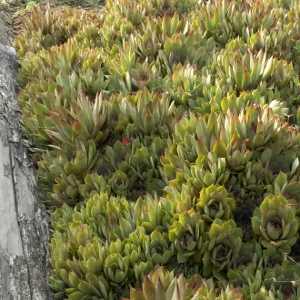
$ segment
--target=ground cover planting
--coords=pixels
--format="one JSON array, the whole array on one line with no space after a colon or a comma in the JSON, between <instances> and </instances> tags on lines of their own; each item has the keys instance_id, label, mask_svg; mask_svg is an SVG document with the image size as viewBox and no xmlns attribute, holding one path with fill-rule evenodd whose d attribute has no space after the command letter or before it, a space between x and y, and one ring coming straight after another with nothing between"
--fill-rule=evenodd
<instances>
[{"instance_id":1,"label":"ground cover planting","mask_svg":"<svg viewBox=\"0 0 300 300\"><path fill-rule=\"evenodd\" d=\"M38 179L41 199L46 202L51 217L52 237L49 243L51 270L49 283L58 299L94 299L169 300L300 299L300 250L299 246L300 212L300 89L299 85L300 47L299 37L300 0L231 1L223 0L198 1L166 0L108 0L103 12L65 7L52 11L47 7L34 7L30 18L25 18L23 31L16 37L15 46L20 59L19 80L23 88L19 95L18 103L22 111L22 122L29 141Z\"/></svg>"}]
</instances>

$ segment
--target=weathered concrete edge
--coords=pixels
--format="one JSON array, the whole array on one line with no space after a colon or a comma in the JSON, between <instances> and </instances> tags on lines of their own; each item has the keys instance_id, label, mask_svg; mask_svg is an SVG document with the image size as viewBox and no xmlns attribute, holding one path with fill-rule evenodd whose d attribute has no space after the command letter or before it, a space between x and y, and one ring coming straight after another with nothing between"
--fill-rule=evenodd
<instances>
[{"instance_id":1,"label":"weathered concrete edge","mask_svg":"<svg viewBox=\"0 0 300 300\"><path fill-rule=\"evenodd\" d=\"M1 34L0 53L0 300L7 300L43 300L54 299L47 283L48 269L48 252L47 245L49 241L49 217L46 212L46 208L38 196L38 191L33 169L30 165L30 160L27 155L26 149L23 144L22 133L20 127L20 113L16 102L18 90L17 77L17 68L16 63L18 58L14 49L8 46L7 38L3 29L4 25L0 19Z\"/></svg>"}]
</instances>

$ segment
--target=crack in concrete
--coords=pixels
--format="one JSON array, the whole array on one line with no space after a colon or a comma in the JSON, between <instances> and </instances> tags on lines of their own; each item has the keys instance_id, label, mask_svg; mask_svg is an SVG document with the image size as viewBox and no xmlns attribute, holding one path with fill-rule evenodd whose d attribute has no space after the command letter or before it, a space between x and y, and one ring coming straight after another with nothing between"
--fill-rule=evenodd
<instances>
[{"instance_id":1,"label":"crack in concrete","mask_svg":"<svg viewBox=\"0 0 300 300\"><path fill-rule=\"evenodd\" d=\"M23 252L25 254L26 252L24 244L24 237L21 229L19 217L19 210L17 198L16 183L17 183L15 174L14 170L15 164L14 166L13 152L11 143L9 143L9 153L11 169L12 181L14 197L15 206L16 214L17 221L21 239ZM26 261L27 267L28 281L30 296L30 300L34 300L32 297L32 291L30 274L29 270L30 270L29 264L27 259L25 259Z\"/></svg>"}]
</instances>

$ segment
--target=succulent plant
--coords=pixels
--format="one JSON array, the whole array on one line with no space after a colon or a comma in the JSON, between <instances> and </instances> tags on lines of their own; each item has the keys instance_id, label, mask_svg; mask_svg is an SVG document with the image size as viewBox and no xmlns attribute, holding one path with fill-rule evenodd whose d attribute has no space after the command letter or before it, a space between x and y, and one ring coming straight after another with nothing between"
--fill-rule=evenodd
<instances>
[{"instance_id":1,"label":"succulent plant","mask_svg":"<svg viewBox=\"0 0 300 300\"><path fill-rule=\"evenodd\" d=\"M104 11L66 8L52 10L35 7L14 43L20 57L19 80L23 88L17 99L22 111L23 126L28 138L27 144L33 155L41 196L51 213L52 238L49 244L51 269L49 283L59 299L118 299L122 297L137 300L164 299L177 300L278 300L299 298L297 243L300 211L300 141L299 126L300 122L299 71L300 60L299 23L300 1L276 0L247 1L209 0L108 0Z\"/></svg>"},{"instance_id":2,"label":"succulent plant","mask_svg":"<svg viewBox=\"0 0 300 300\"><path fill-rule=\"evenodd\" d=\"M104 272L105 276L110 284L113 286L122 286L126 284L130 279L130 270L132 274L132 270L129 269L129 259L128 257L124 257L119 253L112 253L106 257L106 259L104 263Z\"/></svg>"},{"instance_id":3,"label":"succulent plant","mask_svg":"<svg viewBox=\"0 0 300 300\"><path fill-rule=\"evenodd\" d=\"M230 299L237 300L242 300L244 298L243 295L243 289L239 288L233 289L229 287L231 286L226 286L228 287L224 290L221 290L221 291L220 295L215 299L218 300L232 300Z\"/></svg>"},{"instance_id":4,"label":"succulent plant","mask_svg":"<svg viewBox=\"0 0 300 300\"><path fill-rule=\"evenodd\" d=\"M184 184L184 183L177 185L178 182L176 180L176 184L171 184L171 183L164 189L167 193L167 198L172 201L173 205L172 205L175 215L188 211L193 208L195 208L195 204L200 200L196 198L200 197L199 196L199 191L194 188L190 181Z\"/></svg>"},{"instance_id":5,"label":"succulent plant","mask_svg":"<svg viewBox=\"0 0 300 300\"><path fill-rule=\"evenodd\" d=\"M284 120L288 117L289 109L278 91L274 91L270 90L261 87L259 88L248 92L244 91L237 97L235 92L229 92L219 103L215 101L215 103L218 103L218 107L221 103L221 108L224 112L229 109L233 110L239 113L243 110L248 108L252 104L250 103L261 105L266 109L269 107L273 109L271 110L277 115L283 120Z\"/></svg>"},{"instance_id":6,"label":"succulent plant","mask_svg":"<svg viewBox=\"0 0 300 300\"><path fill-rule=\"evenodd\" d=\"M226 158L228 162L228 166L233 169L233 172L240 172L252 157L253 151L266 144L272 136L279 135L280 120L273 115L270 109L264 111L259 105L250 105L246 110L237 115L229 110L224 114L219 115L214 112L198 119L192 114L189 118L183 117L179 124L175 128L175 136L173 140L173 145L168 146L172 154L184 158L193 164L200 155L203 161L209 155L209 160L213 161L219 158ZM167 161L163 161L163 165L167 164ZM251 125L255 122L255 126ZM186 150L185 154L182 150Z\"/></svg>"},{"instance_id":7,"label":"succulent plant","mask_svg":"<svg viewBox=\"0 0 300 300\"><path fill-rule=\"evenodd\" d=\"M87 201L86 206L81 208L80 212L82 216L86 221L93 228L94 232L97 232L97 235L104 240L114 241L120 239L128 238L130 233L134 231L136 227L137 217L135 210L137 210L138 206L127 202L124 198L120 198L108 197L107 194L100 194L102 195L95 194L92 198Z\"/></svg>"},{"instance_id":8,"label":"succulent plant","mask_svg":"<svg viewBox=\"0 0 300 300\"><path fill-rule=\"evenodd\" d=\"M138 219L137 224L145 229L145 233L149 235L156 230L161 233L166 232L170 228L173 223L173 215L172 202L166 198L159 198L161 199L154 198L147 194L145 201L140 210L138 214Z\"/></svg>"},{"instance_id":9,"label":"succulent plant","mask_svg":"<svg viewBox=\"0 0 300 300\"><path fill-rule=\"evenodd\" d=\"M167 232L162 234L155 230L149 235L151 236L144 236L142 251L145 251L145 255L148 261L150 258L152 261L153 266L160 265L166 265L174 255L174 244L169 241Z\"/></svg>"},{"instance_id":10,"label":"succulent plant","mask_svg":"<svg viewBox=\"0 0 300 300\"><path fill-rule=\"evenodd\" d=\"M120 196L126 197L128 193L128 189L130 181L126 174L119 170L117 170L108 181L108 184L112 187L112 191L115 195Z\"/></svg>"},{"instance_id":11,"label":"succulent plant","mask_svg":"<svg viewBox=\"0 0 300 300\"><path fill-rule=\"evenodd\" d=\"M73 212L72 208L66 204L64 203L61 208L57 208L53 214L51 214L50 219L52 228L55 229L55 228L64 232L65 228L64 224L69 222L72 220Z\"/></svg>"},{"instance_id":12,"label":"succulent plant","mask_svg":"<svg viewBox=\"0 0 300 300\"><path fill-rule=\"evenodd\" d=\"M181 65L190 64L194 65L198 68L204 67L212 59L207 53L214 48L214 41L211 39L206 40L201 38L199 33L194 33L187 37L182 33L181 33L166 39L164 45L164 50L159 50L158 54L161 64L166 68L167 74L172 75L172 69L174 64L180 63Z\"/></svg>"},{"instance_id":13,"label":"succulent plant","mask_svg":"<svg viewBox=\"0 0 300 300\"><path fill-rule=\"evenodd\" d=\"M299 281L299 265L294 265L288 264L272 272L267 273L265 277L264 284L265 288L271 290L277 299L298 299L300 294Z\"/></svg>"},{"instance_id":14,"label":"succulent plant","mask_svg":"<svg viewBox=\"0 0 300 300\"><path fill-rule=\"evenodd\" d=\"M195 18L191 27L194 29L199 28L205 32L205 37L214 37L215 41L222 45L226 45L228 41L232 38L234 34L233 29L232 22L228 22L228 18L231 12L230 7L230 3L226 1L215 1L215 3L210 1L203 5L199 15L195 12Z\"/></svg>"},{"instance_id":15,"label":"succulent plant","mask_svg":"<svg viewBox=\"0 0 300 300\"><path fill-rule=\"evenodd\" d=\"M25 29L21 36L17 37L16 42L16 46L19 56L23 56L25 53L30 51L36 53L43 48L47 49L54 45L59 45L65 43L67 39L76 33L79 27L79 22L86 22L88 15L80 15L80 11L71 9L56 10L53 14L51 11L49 6L46 7L46 11L44 12L41 7L33 6L30 18L26 17L24 21L25 25Z\"/></svg>"},{"instance_id":16,"label":"succulent plant","mask_svg":"<svg viewBox=\"0 0 300 300\"><path fill-rule=\"evenodd\" d=\"M174 243L177 250L177 259L179 263L183 263L188 261L197 262L199 263L201 260L201 256L203 245L203 236L205 232L206 228L205 221L201 216L201 214L194 211L194 210L184 212L179 215L179 219L174 221L172 228L170 228L169 233L169 237L170 241Z\"/></svg>"},{"instance_id":17,"label":"succulent plant","mask_svg":"<svg viewBox=\"0 0 300 300\"><path fill-rule=\"evenodd\" d=\"M75 139L78 138L83 141L92 139L95 141L96 145L100 143L104 143L108 136L109 132L108 128L106 128L107 118L107 109L102 103L101 95L99 93L96 97L93 104L89 101L83 93L79 93L77 100L72 102L70 112L63 107L60 107L59 112L49 112L50 119L46 114L43 121L43 125L48 127L39 128L39 134L44 138L49 138L59 145L61 145L64 141L68 141L74 143Z\"/></svg>"},{"instance_id":18,"label":"succulent plant","mask_svg":"<svg viewBox=\"0 0 300 300\"><path fill-rule=\"evenodd\" d=\"M80 200L79 188L83 183L84 178L95 166L99 157L99 153L96 148L95 142L91 140L84 142L77 139L75 145L68 142L63 143L60 150L45 151L42 157L43 159L38 162L39 169L38 176L42 186L43 197L49 196L48 202L50 206L60 206L65 202L72 205Z\"/></svg>"},{"instance_id":19,"label":"succulent plant","mask_svg":"<svg viewBox=\"0 0 300 300\"><path fill-rule=\"evenodd\" d=\"M175 108L174 102L170 102L169 98L165 96L162 98L157 94L150 93L145 86L143 90L138 92L135 97L125 97L120 96L114 102L111 98L112 106L118 113L127 118L130 123L134 124L139 131L145 135L158 134L165 131L167 132L171 132L173 115ZM119 125L117 129L119 131L123 129Z\"/></svg>"},{"instance_id":20,"label":"succulent plant","mask_svg":"<svg viewBox=\"0 0 300 300\"><path fill-rule=\"evenodd\" d=\"M228 267L234 270L244 271L246 268L254 272L257 268L259 264L262 257L262 252L260 244L254 240L251 240L251 241L247 243L243 243L239 252L233 255Z\"/></svg>"},{"instance_id":21,"label":"succulent plant","mask_svg":"<svg viewBox=\"0 0 300 300\"><path fill-rule=\"evenodd\" d=\"M254 56L248 49L243 56L239 51L234 52L233 54L227 50L221 50L216 62L216 70L217 76L223 80L227 78L231 85L239 91L256 88L254 87L261 82L265 82L266 86L270 86L274 83L281 90L285 85L289 86L292 77L294 72L292 65L288 65L284 60L280 61L275 58L271 57L267 60L266 54L261 50ZM287 75L281 80L279 74L284 74L283 73ZM291 94L295 93L293 86L291 89ZM228 75L230 74L234 74L234 76Z\"/></svg>"},{"instance_id":22,"label":"succulent plant","mask_svg":"<svg viewBox=\"0 0 300 300\"><path fill-rule=\"evenodd\" d=\"M267 248L273 245L280 248L289 255L291 247L295 244L298 238L298 222L295 216L295 211L293 207L288 203L285 197L281 195L277 196L270 194L265 198L260 207L255 209L252 220L252 226L254 231L259 237L260 242L263 246L263 247Z\"/></svg>"},{"instance_id":23,"label":"succulent plant","mask_svg":"<svg viewBox=\"0 0 300 300\"><path fill-rule=\"evenodd\" d=\"M202 262L203 260L203 274L206 276L214 275L213 276L220 280L223 278L222 272L229 264L233 256L240 251L242 239L242 231L240 228L236 228L236 224L232 219L224 222L219 219L215 219L209 231L203 238L203 245L201 249L201 255L203 255Z\"/></svg>"},{"instance_id":24,"label":"succulent plant","mask_svg":"<svg viewBox=\"0 0 300 300\"><path fill-rule=\"evenodd\" d=\"M62 297L67 293L71 299L78 299L78 297L89 297L96 296L101 298L99 299L112 299L112 294L108 283L102 274L105 259L107 255L106 247L101 245L97 239L89 239L90 232L86 226L79 226L74 224L68 228L68 236L69 242L65 243L66 241L62 234L57 231L49 246L51 253L51 257L50 261L55 270L53 270L50 279L52 282L56 282L56 288L59 281L64 284L62 285L70 287L66 290L58 290L57 297Z\"/></svg>"},{"instance_id":25,"label":"succulent plant","mask_svg":"<svg viewBox=\"0 0 300 300\"><path fill-rule=\"evenodd\" d=\"M271 290L267 291L266 288L262 287L261 287L259 291L256 293L251 295L251 300L264 300L262 299L268 300L277 299L274 296L274 292Z\"/></svg>"},{"instance_id":26,"label":"succulent plant","mask_svg":"<svg viewBox=\"0 0 300 300\"><path fill-rule=\"evenodd\" d=\"M286 151L283 155L277 156L274 160L270 165L270 169L274 171L275 175L279 170L279 173L273 181L267 187L268 192L277 195L281 194L288 198L293 199L299 199L298 192L300 188L298 182L299 184L299 160L297 156L296 158L295 152L291 151Z\"/></svg>"},{"instance_id":27,"label":"succulent plant","mask_svg":"<svg viewBox=\"0 0 300 300\"><path fill-rule=\"evenodd\" d=\"M201 74L194 66L189 64L184 67L178 68L175 69L172 75L172 89L170 90L172 98L175 100L175 103L188 105L194 108L198 107L198 99L201 94L201 85L202 81Z\"/></svg>"},{"instance_id":28,"label":"succulent plant","mask_svg":"<svg viewBox=\"0 0 300 300\"><path fill-rule=\"evenodd\" d=\"M228 284L225 289L219 289L215 287L212 278L206 279L203 278L198 274L186 280L182 273L178 278L174 276L174 273L167 271L161 267L145 276L143 281L142 290L131 288L130 293L130 300L161 299L177 299L186 300L190 299L199 300L211 299L224 300L234 300L243 299L243 291L240 287L234 289ZM121 298L125 300L129 299Z\"/></svg>"},{"instance_id":29,"label":"succulent plant","mask_svg":"<svg viewBox=\"0 0 300 300\"><path fill-rule=\"evenodd\" d=\"M194 166L191 167L191 173L193 178L195 178L193 183L195 187L199 190L204 187L208 187L212 185L219 184L221 185L226 184L229 179L230 173L226 165L226 159L223 157L219 157L212 152L210 152L207 156L199 155Z\"/></svg>"},{"instance_id":30,"label":"succulent plant","mask_svg":"<svg viewBox=\"0 0 300 300\"><path fill-rule=\"evenodd\" d=\"M203 188L200 193L200 197L196 201L196 211L200 211L204 219L209 222L212 223L214 219L220 219L226 221L232 218L231 212L235 209L235 203L233 197L229 194L227 192L224 187L212 185L207 188Z\"/></svg>"},{"instance_id":31,"label":"succulent plant","mask_svg":"<svg viewBox=\"0 0 300 300\"><path fill-rule=\"evenodd\" d=\"M109 195L111 194L111 186L109 186L103 176L93 173L91 174L87 174L84 179L84 183L79 186L79 192L82 197L86 199L90 199L91 198L96 194L100 194L100 192L105 193Z\"/></svg>"},{"instance_id":32,"label":"succulent plant","mask_svg":"<svg viewBox=\"0 0 300 300\"><path fill-rule=\"evenodd\" d=\"M89 226L89 231L91 231L104 243L108 241L112 242L120 239L122 240L129 237L129 236L136 228L137 220L137 216L134 211L139 209L138 204L134 205L132 203L128 203L124 198L120 198L108 197L108 195L104 193L99 194L95 193L93 197L88 200L85 205L81 204L77 204L74 210L70 212L71 208L64 204L61 209L57 209L51 217L52 225L55 230L59 230L66 233L67 229L66 224L73 222L78 222Z\"/></svg>"},{"instance_id":33,"label":"succulent plant","mask_svg":"<svg viewBox=\"0 0 300 300\"><path fill-rule=\"evenodd\" d=\"M132 288L130 291L130 299L133 300L158 299L163 299L170 300L176 297L179 299L198 299L200 300L205 299L204 297L208 292L207 288L204 285L202 288L198 289L203 282L201 277L195 280L191 279L191 283L190 286L188 282L182 274L179 278L175 277L173 272L166 271L162 268L158 268L158 269L144 277L143 283L142 290Z\"/></svg>"},{"instance_id":34,"label":"succulent plant","mask_svg":"<svg viewBox=\"0 0 300 300\"><path fill-rule=\"evenodd\" d=\"M167 13L161 18L154 18L148 17L144 19L139 30L140 35L130 39L129 42L131 46L135 49L137 54L143 59L147 61L151 64L156 60L159 50L161 50L163 45L167 38L169 38L181 32L186 35L190 33L188 23L186 18L180 18L176 11L172 17ZM151 34L154 32L156 33L155 35Z\"/></svg>"},{"instance_id":35,"label":"succulent plant","mask_svg":"<svg viewBox=\"0 0 300 300\"><path fill-rule=\"evenodd\" d=\"M166 181L163 175L159 169L159 156L162 154L166 141L160 138L147 136L142 139L135 139L131 141L127 137L123 137L123 141L132 149L130 154L126 155L125 159L119 164L117 173L122 174L122 178L128 177L129 183L128 181L127 197L128 197L134 200L138 199L137 195L141 195L145 193L145 190L153 195L156 193L161 195L163 189L166 185Z\"/></svg>"},{"instance_id":36,"label":"succulent plant","mask_svg":"<svg viewBox=\"0 0 300 300\"><path fill-rule=\"evenodd\" d=\"M271 246L269 247L263 251L263 256L260 263L264 268L264 272L267 272L275 270L280 268L284 265L288 263L288 259L286 254L279 248L275 246Z\"/></svg>"}]
</instances>

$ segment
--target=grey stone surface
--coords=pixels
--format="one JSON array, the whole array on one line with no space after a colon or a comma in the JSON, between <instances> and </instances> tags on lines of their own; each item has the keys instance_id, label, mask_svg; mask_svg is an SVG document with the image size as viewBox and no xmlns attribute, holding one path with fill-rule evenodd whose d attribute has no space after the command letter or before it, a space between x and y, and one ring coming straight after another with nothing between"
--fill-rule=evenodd
<instances>
[{"instance_id":1,"label":"grey stone surface","mask_svg":"<svg viewBox=\"0 0 300 300\"><path fill-rule=\"evenodd\" d=\"M38 191L33 169L24 146L20 123L20 115L16 100L18 95L17 72L17 55L15 49L9 46L8 38L5 33L5 27L0 17L0 300L44 300L53 299L47 282L48 258L48 252L47 245L49 241L49 217L46 212L45 206L38 197Z\"/></svg>"},{"instance_id":2,"label":"grey stone surface","mask_svg":"<svg viewBox=\"0 0 300 300\"><path fill-rule=\"evenodd\" d=\"M8 39L5 31L5 27L2 20L4 20L5 16L5 13L2 11L0 11L0 44L4 45L8 45Z\"/></svg>"}]
</instances>

